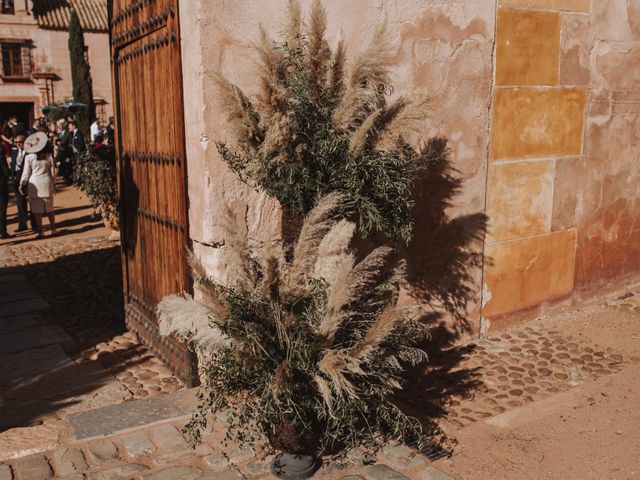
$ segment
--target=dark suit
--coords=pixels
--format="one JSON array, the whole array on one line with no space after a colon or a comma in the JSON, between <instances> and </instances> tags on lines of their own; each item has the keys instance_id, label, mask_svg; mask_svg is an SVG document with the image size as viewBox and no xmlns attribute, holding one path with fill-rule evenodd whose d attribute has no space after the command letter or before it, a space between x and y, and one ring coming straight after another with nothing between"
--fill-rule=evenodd
<instances>
[{"instance_id":1,"label":"dark suit","mask_svg":"<svg viewBox=\"0 0 640 480\"><path fill-rule=\"evenodd\" d=\"M8 185L10 171L6 161L6 158L3 154L0 158L0 208L0 236L7 236L7 209L9 192Z\"/></svg>"},{"instance_id":2,"label":"dark suit","mask_svg":"<svg viewBox=\"0 0 640 480\"><path fill-rule=\"evenodd\" d=\"M72 143L73 149L75 154L80 154L84 152L86 148L84 136L82 134L77 128L73 133Z\"/></svg>"},{"instance_id":3,"label":"dark suit","mask_svg":"<svg viewBox=\"0 0 640 480\"><path fill-rule=\"evenodd\" d=\"M18 229L22 230L27 228L28 208L27 197L19 192L20 182L25 160L26 153L22 150L22 161L20 166L16 165L20 151L16 147L12 147L11 152L11 163L10 168L14 192L15 194L18 213Z\"/></svg>"}]
</instances>

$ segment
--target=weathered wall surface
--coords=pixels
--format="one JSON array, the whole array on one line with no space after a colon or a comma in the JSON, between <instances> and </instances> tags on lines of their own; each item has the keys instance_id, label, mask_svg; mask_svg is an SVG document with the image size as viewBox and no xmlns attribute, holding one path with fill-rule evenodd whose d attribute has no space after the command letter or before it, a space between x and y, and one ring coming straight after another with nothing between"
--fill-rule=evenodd
<instances>
[{"instance_id":1,"label":"weathered wall surface","mask_svg":"<svg viewBox=\"0 0 640 480\"><path fill-rule=\"evenodd\" d=\"M484 210L485 185L495 12L494 0L471 2L464 0L415 1L325 0L329 21L327 38L333 47L342 35L348 48L348 57L352 58L366 45L374 28L386 18L396 51L393 68L394 94L429 95L432 99L433 118L424 133L424 138L439 135L448 137L455 166L465 178L465 189L458 201L457 212L480 212ZM215 97L212 74L218 70L249 94L257 93L256 54L252 46L257 41L260 23L275 37L286 23L286 0L272 0L261 2L259 10L251 0L217 1L182 2L181 18L183 35L184 82L186 105L188 159L189 163L190 227L195 250L212 271L224 278L224 204L232 205L234 209L245 213L249 224L249 236L254 239L279 235L280 213L275 202L241 184L226 167L217 153L214 142L225 137L225 121ZM417 258L423 257L429 246L422 243L419 218L415 241L410 254ZM303 6L307 12L313 2L305 0Z\"/></svg>"},{"instance_id":2,"label":"weathered wall surface","mask_svg":"<svg viewBox=\"0 0 640 480\"><path fill-rule=\"evenodd\" d=\"M483 316L490 317L504 315L565 296L577 288L637 270L640 266L639 177L640 144L639 140L640 78L637 66L640 59L640 4L635 0L500 0L497 15L495 85L487 206L490 223L486 252L495 262L486 268Z\"/></svg>"},{"instance_id":3,"label":"weathered wall surface","mask_svg":"<svg viewBox=\"0 0 640 480\"><path fill-rule=\"evenodd\" d=\"M485 211L491 219L484 252L492 259L477 282L477 300L482 294L482 317L496 318L566 296L578 288L640 269L639 179L640 133L640 7L637 0L387 0L324 0L329 14L329 40L334 46L340 36L345 39L350 59L363 47L376 24L386 18L396 50L393 72L396 94L430 95L434 114L423 138L442 135L449 140L454 164L465 180L463 191L452 210L455 214ZM210 270L224 279L224 213L226 204L247 217L250 237L255 240L279 235L280 215L276 203L239 182L223 163L215 148L215 140L225 139L225 120L215 96L212 74L218 70L251 95L258 90L254 45L260 23L275 36L286 22L286 0L262 1L258 10L252 0L223 1L187 0L181 3L191 233L195 249ZM413 262L428 273L433 250L427 211L417 210L416 240L409 250ZM480 312L471 315L472 322L479 322ZM302 1L307 12L312 0ZM429 189L418 194L428 198Z\"/></svg>"}]
</instances>

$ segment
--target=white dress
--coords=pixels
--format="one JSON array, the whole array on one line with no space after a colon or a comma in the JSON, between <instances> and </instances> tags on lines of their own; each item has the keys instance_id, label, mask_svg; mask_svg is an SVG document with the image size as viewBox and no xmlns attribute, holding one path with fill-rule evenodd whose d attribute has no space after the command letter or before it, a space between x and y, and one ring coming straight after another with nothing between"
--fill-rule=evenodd
<instances>
[{"instance_id":1,"label":"white dress","mask_svg":"<svg viewBox=\"0 0 640 480\"><path fill-rule=\"evenodd\" d=\"M24 167L20 183L22 185L27 185L27 192L32 211L35 214L53 213L53 197L55 194L55 185L54 180L56 175L54 161L50 155L40 157L36 154L27 154L24 160Z\"/></svg>"}]
</instances>

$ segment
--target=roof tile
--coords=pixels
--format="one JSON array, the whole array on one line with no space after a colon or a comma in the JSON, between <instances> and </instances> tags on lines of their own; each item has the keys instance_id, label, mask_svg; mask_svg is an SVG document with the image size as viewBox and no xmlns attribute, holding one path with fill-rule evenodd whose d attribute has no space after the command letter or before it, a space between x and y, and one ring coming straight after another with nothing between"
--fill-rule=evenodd
<instances>
[{"instance_id":1,"label":"roof tile","mask_svg":"<svg viewBox=\"0 0 640 480\"><path fill-rule=\"evenodd\" d=\"M55 30L68 30L72 8L76 10L82 27L87 32L108 32L107 11L107 0L33 0L33 14L40 28Z\"/></svg>"}]
</instances>

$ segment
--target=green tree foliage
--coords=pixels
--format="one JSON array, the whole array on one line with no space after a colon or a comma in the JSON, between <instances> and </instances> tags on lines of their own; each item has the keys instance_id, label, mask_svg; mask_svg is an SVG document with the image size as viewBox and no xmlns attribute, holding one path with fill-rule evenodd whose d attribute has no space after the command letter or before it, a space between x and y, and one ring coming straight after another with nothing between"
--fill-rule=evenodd
<instances>
[{"instance_id":1,"label":"green tree foliage","mask_svg":"<svg viewBox=\"0 0 640 480\"><path fill-rule=\"evenodd\" d=\"M95 106L93 100L92 82L89 63L88 63L85 52L86 48L84 38L84 33L76 11L72 10L69 29L68 47L69 49L74 101L86 105L86 107L79 110L76 114L76 118L80 131L87 135L91 124L95 115Z\"/></svg>"}]
</instances>

